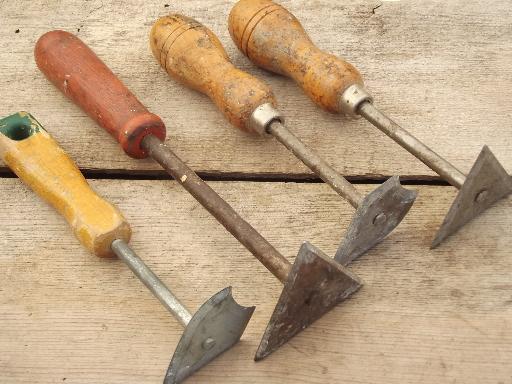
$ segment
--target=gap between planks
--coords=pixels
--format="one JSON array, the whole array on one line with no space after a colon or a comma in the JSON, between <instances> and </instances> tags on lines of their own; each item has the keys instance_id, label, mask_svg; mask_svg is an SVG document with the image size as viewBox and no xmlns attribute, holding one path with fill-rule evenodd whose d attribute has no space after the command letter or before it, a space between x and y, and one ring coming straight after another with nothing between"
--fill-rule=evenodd
<instances>
[{"instance_id":1,"label":"gap between planks","mask_svg":"<svg viewBox=\"0 0 512 384\"><path fill-rule=\"evenodd\" d=\"M303 173L249 173L237 172L206 171L197 173L204 181L211 182L217 181L234 182L259 182L290 183L320 184L324 183L320 178L313 174ZM80 169L86 179L109 180L173 180L173 178L164 171L103 170L85 169ZM451 186L439 177L424 175L409 175L400 177L402 185ZM354 184L381 184L394 175L350 175L344 177L350 182ZM9 179L18 177L9 169L4 167L0 167L0 179L4 178Z\"/></svg>"}]
</instances>

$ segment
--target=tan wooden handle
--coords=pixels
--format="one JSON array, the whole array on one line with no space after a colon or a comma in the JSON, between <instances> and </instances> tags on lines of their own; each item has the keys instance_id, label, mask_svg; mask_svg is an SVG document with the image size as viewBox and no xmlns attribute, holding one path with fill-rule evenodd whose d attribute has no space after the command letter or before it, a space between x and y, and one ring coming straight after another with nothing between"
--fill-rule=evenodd
<instances>
[{"instance_id":1,"label":"tan wooden handle","mask_svg":"<svg viewBox=\"0 0 512 384\"><path fill-rule=\"evenodd\" d=\"M266 84L254 77L234 67L230 61L224 48L216 36L210 30L193 19L180 15L172 15L159 19L153 26L150 38L151 47L154 55L157 60L170 76L189 87L209 96L232 124L242 130L249 132L255 132L250 123L250 118L255 109L264 104L269 103L275 106L275 101L272 91Z\"/></svg>"},{"instance_id":2,"label":"tan wooden handle","mask_svg":"<svg viewBox=\"0 0 512 384\"><path fill-rule=\"evenodd\" d=\"M0 157L30 188L51 205L64 217L72 228L76 236L85 247L99 257L110 257L114 256L110 248L112 242L117 239L129 242L131 235L130 226L118 209L98 196L91 188L75 164L36 120L27 113L22 112L0 120Z\"/></svg>"},{"instance_id":3,"label":"tan wooden handle","mask_svg":"<svg viewBox=\"0 0 512 384\"><path fill-rule=\"evenodd\" d=\"M240 50L252 61L257 65L267 70L293 78L313 101L326 110L333 112L341 112L339 101L341 94L350 86L356 84L363 85L363 80L355 67L343 60L320 50L315 46L298 20L285 8L269 0L240 0L231 11L229 18L229 29L233 40Z\"/></svg>"}]
</instances>

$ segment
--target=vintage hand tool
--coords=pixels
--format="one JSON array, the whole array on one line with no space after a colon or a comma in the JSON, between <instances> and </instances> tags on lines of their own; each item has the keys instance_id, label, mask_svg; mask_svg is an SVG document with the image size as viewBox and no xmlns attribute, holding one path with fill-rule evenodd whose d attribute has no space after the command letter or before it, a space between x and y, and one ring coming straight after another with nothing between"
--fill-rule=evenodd
<instances>
[{"instance_id":1,"label":"vintage hand tool","mask_svg":"<svg viewBox=\"0 0 512 384\"><path fill-rule=\"evenodd\" d=\"M362 196L352 185L315 152L310 149L288 130L283 123L283 118L275 108L276 102L272 90L268 85L254 77L234 67L218 38L207 28L191 18L180 15L172 15L159 19L153 26L150 39L153 54L162 67L176 80L209 96L233 125L244 131L263 135L268 134L272 135L286 147L356 209L356 213L335 258L345 266L384 239L402 220L414 202L417 193L402 188L398 177L393 177L366 197Z\"/></svg>"},{"instance_id":2,"label":"vintage hand tool","mask_svg":"<svg viewBox=\"0 0 512 384\"><path fill-rule=\"evenodd\" d=\"M254 309L239 306L233 298L229 287L211 297L193 316L185 307L128 245L131 235L130 226L118 209L101 198L92 190L74 163L36 120L29 114L22 112L0 120L0 157L25 183L62 215L73 229L77 238L89 251L102 258L118 255L172 315L178 320L185 329L169 366L164 383L179 383L238 342L252 316Z\"/></svg>"},{"instance_id":3,"label":"vintage hand tool","mask_svg":"<svg viewBox=\"0 0 512 384\"><path fill-rule=\"evenodd\" d=\"M202 180L162 142L166 134L165 125L159 117L150 113L95 54L92 50L74 35L61 31L52 31L42 36L36 45L35 54L37 64L50 81L115 137L122 145L126 153L135 158L152 157L200 203L271 272L285 285L273 315L258 351L257 358L262 358L272 352L360 288L361 282L357 277L307 242L300 250L293 266L264 238L235 212L233 208Z\"/></svg>"},{"instance_id":4,"label":"vintage hand tool","mask_svg":"<svg viewBox=\"0 0 512 384\"><path fill-rule=\"evenodd\" d=\"M460 190L432 244L433 248L496 202L512 193L512 180L505 170L488 148L484 147L470 173L466 176L452 165L386 116L374 106L372 96L365 90L361 75L352 65L341 59L320 50L314 45L298 20L283 7L269 0L240 0L233 8L229 17L229 30L234 41L240 50L257 65L267 70L290 77L296 81L313 101L329 112L342 113L352 116L362 116L437 173L448 182Z\"/></svg>"}]
</instances>

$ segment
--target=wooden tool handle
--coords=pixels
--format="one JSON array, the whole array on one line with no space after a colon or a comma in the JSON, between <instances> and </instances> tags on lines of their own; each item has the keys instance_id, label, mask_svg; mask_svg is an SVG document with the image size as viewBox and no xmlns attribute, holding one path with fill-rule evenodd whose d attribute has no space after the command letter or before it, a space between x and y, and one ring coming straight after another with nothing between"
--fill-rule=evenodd
<instances>
[{"instance_id":1,"label":"wooden tool handle","mask_svg":"<svg viewBox=\"0 0 512 384\"><path fill-rule=\"evenodd\" d=\"M152 28L150 39L151 46L154 56L161 65L173 78L189 87L209 96L232 124L244 131L252 132L250 118L255 109L264 104L270 103L275 106L275 100L271 89L264 83L252 76L235 68L230 61L225 50L216 36L210 30L193 19L180 15L172 15L159 19Z\"/></svg>"},{"instance_id":2,"label":"wooden tool handle","mask_svg":"<svg viewBox=\"0 0 512 384\"><path fill-rule=\"evenodd\" d=\"M74 163L35 119L29 114L21 112L0 121L0 157L24 182L42 198L54 207L67 221L72 228L76 236L85 247L99 257L109 257L113 256L110 246L114 240L119 239L129 242L131 235L130 227L119 210L98 196L91 188Z\"/></svg>"},{"instance_id":3,"label":"wooden tool handle","mask_svg":"<svg viewBox=\"0 0 512 384\"><path fill-rule=\"evenodd\" d=\"M339 96L350 86L356 84L364 85L360 74L352 65L341 59L326 53L315 47L300 23L291 13L281 6L269 0L241 0L233 8L229 17L229 29L233 40L240 50L257 65L267 70L293 78L303 89L310 98L323 108L331 112L341 112L339 104Z\"/></svg>"},{"instance_id":4,"label":"wooden tool handle","mask_svg":"<svg viewBox=\"0 0 512 384\"><path fill-rule=\"evenodd\" d=\"M166 134L166 127L159 117L149 112L88 46L75 36L67 32L55 30L47 33L40 37L35 48L35 58L39 68L51 82L113 136L117 139L126 153L135 158L144 158L148 155L143 150L140 144L144 137L151 134L164 141Z\"/></svg>"}]
</instances>

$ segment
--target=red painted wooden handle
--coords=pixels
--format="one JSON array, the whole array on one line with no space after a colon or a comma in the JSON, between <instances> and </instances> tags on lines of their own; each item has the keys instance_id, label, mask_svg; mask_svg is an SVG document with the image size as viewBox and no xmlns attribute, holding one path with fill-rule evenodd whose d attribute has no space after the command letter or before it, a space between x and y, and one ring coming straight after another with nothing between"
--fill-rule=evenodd
<instances>
[{"instance_id":1,"label":"red painted wooden handle","mask_svg":"<svg viewBox=\"0 0 512 384\"><path fill-rule=\"evenodd\" d=\"M159 117L149 112L88 46L75 36L67 32L55 30L47 33L40 37L35 48L35 59L39 68L51 82L116 139L128 155L135 158L144 158L148 155L141 149L141 140L150 133L164 141L166 134L165 125Z\"/></svg>"}]
</instances>

